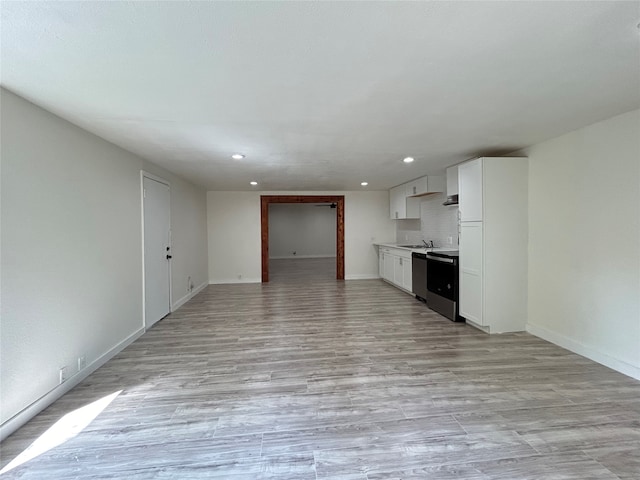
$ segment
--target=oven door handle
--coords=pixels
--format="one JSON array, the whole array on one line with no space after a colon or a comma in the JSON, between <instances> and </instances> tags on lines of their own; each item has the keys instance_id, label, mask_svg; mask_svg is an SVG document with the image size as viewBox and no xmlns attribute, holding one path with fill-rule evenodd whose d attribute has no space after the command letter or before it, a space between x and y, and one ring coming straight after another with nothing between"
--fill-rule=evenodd
<instances>
[{"instance_id":1,"label":"oven door handle","mask_svg":"<svg viewBox=\"0 0 640 480\"><path fill-rule=\"evenodd\" d=\"M453 259L441 257L432 256L427 254L427 259L430 260L438 261L439 262L452 264L456 261Z\"/></svg>"}]
</instances>

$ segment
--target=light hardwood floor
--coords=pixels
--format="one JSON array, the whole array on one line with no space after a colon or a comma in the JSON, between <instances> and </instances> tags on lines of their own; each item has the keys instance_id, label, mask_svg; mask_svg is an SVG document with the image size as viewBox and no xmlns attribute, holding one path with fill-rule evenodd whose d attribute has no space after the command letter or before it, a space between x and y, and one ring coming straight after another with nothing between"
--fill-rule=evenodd
<instances>
[{"instance_id":1,"label":"light hardwood floor","mask_svg":"<svg viewBox=\"0 0 640 480\"><path fill-rule=\"evenodd\" d=\"M326 257L324 258L303 258L281 259L271 259L269 263L269 276L271 284L307 283L321 281L331 281L336 279L336 257Z\"/></svg>"},{"instance_id":2,"label":"light hardwood floor","mask_svg":"<svg viewBox=\"0 0 640 480\"><path fill-rule=\"evenodd\" d=\"M6 479L190 479L213 478L248 479L472 479L640 479L640 383L526 333L489 336L467 325L452 323L381 280L339 282L321 275L305 275L303 271L273 271L271 284L211 286L166 319L0 445L4 466L50 426L67 413L121 390L107 407L74 437L5 474Z\"/></svg>"}]
</instances>

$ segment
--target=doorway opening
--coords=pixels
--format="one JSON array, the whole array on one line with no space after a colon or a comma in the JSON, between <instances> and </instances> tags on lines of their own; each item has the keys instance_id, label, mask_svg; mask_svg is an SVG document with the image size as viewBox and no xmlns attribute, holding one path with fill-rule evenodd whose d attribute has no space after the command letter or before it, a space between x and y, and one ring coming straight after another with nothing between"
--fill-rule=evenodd
<instances>
[{"instance_id":1,"label":"doorway opening","mask_svg":"<svg viewBox=\"0 0 640 480\"><path fill-rule=\"evenodd\" d=\"M261 197L261 258L262 280L263 283L269 282L269 206L273 204L327 204L330 208L335 209L336 233L335 256L336 260L335 273L336 280L344 280L344 196L318 195L293 195L289 196L285 195L265 195Z\"/></svg>"}]
</instances>

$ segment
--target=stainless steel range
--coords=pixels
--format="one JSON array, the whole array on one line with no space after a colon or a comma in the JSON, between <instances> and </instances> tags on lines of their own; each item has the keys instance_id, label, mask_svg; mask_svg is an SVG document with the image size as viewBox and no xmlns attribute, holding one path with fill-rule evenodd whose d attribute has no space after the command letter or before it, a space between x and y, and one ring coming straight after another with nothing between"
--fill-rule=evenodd
<instances>
[{"instance_id":1,"label":"stainless steel range","mask_svg":"<svg viewBox=\"0 0 640 480\"><path fill-rule=\"evenodd\" d=\"M458 251L443 251L439 252L430 252L426 254L427 270L427 280L426 303L429 308L439 313L453 321L465 321L465 319L459 315L458 306Z\"/></svg>"}]
</instances>

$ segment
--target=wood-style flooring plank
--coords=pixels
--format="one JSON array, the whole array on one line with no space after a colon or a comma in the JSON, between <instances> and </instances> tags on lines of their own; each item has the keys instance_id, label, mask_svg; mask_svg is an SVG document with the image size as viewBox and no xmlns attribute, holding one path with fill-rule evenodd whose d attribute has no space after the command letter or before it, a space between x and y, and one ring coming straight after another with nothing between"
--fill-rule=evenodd
<instances>
[{"instance_id":1,"label":"wood-style flooring plank","mask_svg":"<svg viewBox=\"0 0 640 480\"><path fill-rule=\"evenodd\" d=\"M313 480L332 479L375 480L388 479L473 480L640 479L640 382L525 333L489 336L469 326L450 322L408 295L379 280L335 282L335 259L274 260L269 284L212 285L152 329L0 445L0 466L5 467L66 414L67 428L83 424L72 416L89 404L108 397L111 401L95 418L57 445L5 473L2 479L252 479Z\"/></svg>"}]
</instances>

